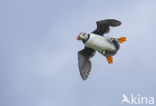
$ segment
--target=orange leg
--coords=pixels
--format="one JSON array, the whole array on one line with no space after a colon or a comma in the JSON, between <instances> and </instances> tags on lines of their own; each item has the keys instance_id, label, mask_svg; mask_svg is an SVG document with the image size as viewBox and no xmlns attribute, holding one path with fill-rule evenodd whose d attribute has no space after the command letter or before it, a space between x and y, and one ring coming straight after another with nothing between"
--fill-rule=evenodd
<instances>
[{"instance_id":1,"label":"orange leg","mask_svg":"<svg viewBox=\"0 0 156 106\"><path fill-rule=\"evenodd\" d=\"M107 56L103 53L101 54L104 56L105 56L109 64L113 63L113 57L109 56Z\"/></svg>"},{"instance_id":2,"label":"orange leg","mask_svg":"<svg viewBox=\"0 0 156 106\"><path fill-rule=\"evenodd\" d=\"M126 41L126 37L121 37L117 39L119 43L122 43Z\"/></svg>"}]
</instances>

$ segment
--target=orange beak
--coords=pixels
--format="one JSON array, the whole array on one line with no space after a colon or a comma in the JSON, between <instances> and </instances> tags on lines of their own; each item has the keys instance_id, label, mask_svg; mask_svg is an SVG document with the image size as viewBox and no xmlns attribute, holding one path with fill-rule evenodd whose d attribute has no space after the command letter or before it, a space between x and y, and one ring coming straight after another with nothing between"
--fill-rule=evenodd
<instances>
[{"instance_id":1,"label":"orange beak","mask_svg":"<svg viewBox=\"0 0 156 106\"><path fill-rule=\"evenodd\" d=\"M80 40L80 36L78 34L77 36L77 40Z\"/></svg>"}]
</instances>

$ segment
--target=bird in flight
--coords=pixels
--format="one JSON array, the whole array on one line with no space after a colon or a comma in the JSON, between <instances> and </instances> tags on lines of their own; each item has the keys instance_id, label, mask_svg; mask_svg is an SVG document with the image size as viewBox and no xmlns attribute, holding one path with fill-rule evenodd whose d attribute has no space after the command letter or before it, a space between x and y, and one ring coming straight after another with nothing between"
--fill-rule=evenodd
<instances>
[{"instance_id":1,"label":"bird in flight","mask_svg":"<svg viewBox=\"0 0 156 106\"><path fill-rule=\"evenodd\" d=\"M91 69L91 65L90 58L92 58L95 54L96 51L103 55L107 60L110 65L113 61L112 55L113 57L116 54L120 47L120 44L118 43L122 43L126 41L126 37L115 38L109 37L104 36L104 34L108 33L110 30L110 26L113 27L115 27L121 25L121 22L117 20L113 19L107 19L105 20L97 21L96 24L97 24L97 28L92 32L88 34L83 32L79 33L77 37L77 40L81 40L84 44L85 45L84 49L80 50L78 53L78 64L80 72L80 74L83 80L86 80L89 74Z\"/></svg>"}]
</instances>

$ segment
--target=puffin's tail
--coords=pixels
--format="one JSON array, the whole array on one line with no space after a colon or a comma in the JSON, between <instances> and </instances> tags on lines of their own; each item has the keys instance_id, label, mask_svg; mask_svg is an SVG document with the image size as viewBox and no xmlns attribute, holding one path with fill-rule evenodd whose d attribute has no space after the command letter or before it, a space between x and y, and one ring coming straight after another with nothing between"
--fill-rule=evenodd
<instances>
[{"instance_id":1,"label":"puffin's tail","mask_svg":"<svg viewBox=\"0 0 156 106\"><path fill-rule=\"evenodd\" d=\"M122 43L126 41L126 37L121 37L117 39L119 43Z\"/></svg>"},{"instance_id":2,"label":"puffin's tail","mask_svg":"<svg viewBox=\"0 0 156 106\"><path fill-rule=\"evenodd\" d=\"M108 56L104 55L106 57L107 61L109 64L113 63L113 57L112 56ZM121 37L117 39L116 40L120 43L122 43L126 41L126 37ZM117 46L118 48L119 50L119 46ZM117 44L119 45L118 42Z\"/></svg>"}]
</instances>

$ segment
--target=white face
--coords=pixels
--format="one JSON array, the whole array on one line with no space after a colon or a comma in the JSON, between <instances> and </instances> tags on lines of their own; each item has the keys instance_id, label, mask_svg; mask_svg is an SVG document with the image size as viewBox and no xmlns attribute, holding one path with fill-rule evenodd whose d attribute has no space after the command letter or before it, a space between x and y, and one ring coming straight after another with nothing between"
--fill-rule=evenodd
<instances>
[{"instance_id":1,"label":"white face","mask_svg":"<svg viewBox=\"0 0 156 106\"><path fill-rule=\"evenodd\" d=\"M83 40L87 40L88 38L88 34L86 33L82 33L84 32L80 33L79 35L82 41Z\"/></svg>"}]
</instances>

